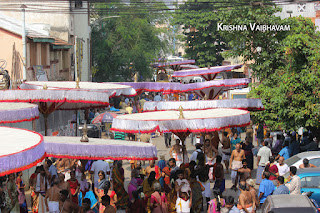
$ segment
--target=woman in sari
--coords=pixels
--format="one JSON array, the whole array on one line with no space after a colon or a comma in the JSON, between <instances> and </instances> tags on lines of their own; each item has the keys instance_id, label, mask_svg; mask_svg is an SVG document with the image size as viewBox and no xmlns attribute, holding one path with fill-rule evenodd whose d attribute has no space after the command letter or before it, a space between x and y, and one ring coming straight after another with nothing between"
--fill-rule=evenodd
<instances>
[{"instance_id":1,"label":"woman in sari","mask_svg":"<svg viewBox=\"0 0 320 213\"><path fill-rule=\"evenodd\" d=\"M193 172L190 176L190 184L192 191L192 206L191 208L193 213L199 213L201 212L202 204L203 200L202 193L205 189L196 179L196 174L194 173Z\"/></svg>"},{"instance_id":2,"label":"woman in sari","mask_svg":"<svg viewBox=\"0 0 320 213\"><path fill-rule=\"evenodd\" d=\"M110 205L114 207L115 210L117 210L116 206L117 200L118 202L117 197L117 193L116 195L115 191L112 190L110 182L108 181L104 189L104 194L109 196L110 198Z\"/></svg>"},{"instance_id":3,"label":"woman in sari","mask_svg":"<svg viewBox=\"0 0 320 213\"><path fill-rule=\"evenodd\" d=\"M153 213L167 213L167 200L166 196L164 192L161 192L161 187L160 183L154 183L153 187L154 187L155 192L152 194L151 195L150 204L152 212Z\"/></svg>"},{"instance_id":4,"label":"woman in sari","mask_svg":"<svg viewBox=\"0 0 320 213\"><path fill-rule=\"evenodd\" d=\"M71 198L72 202L78 205L78 194L80 187L79 187L80 185L78 181L75 177L75 171L71 171L70 174L71 178L67 181L70 187L71 196L72 196Z\"/></svg>"},{"instance_id":5,"label":"woman in sari","mask_svg":"<svg viewBox=\"0 0 320 213\"><path fill-rule=\"evenodd\" d=\"M34 173L30 176L29 183L31 191L31 202L32 208L31 206L32 213L38 213L38 205L39 199L38 195L35 191L36 184L37 178L37 176L40 172L40 168L41 167L37 166Z\"/></svg>"},{"instance_id":6,"label":"woman in sari","mask_svg":"<svg viewBox=\"0 0 320 213\"><path fill-rule=\"evenodd\" d=\"M155 179L156 173L153 171L152 171L147 179L144 180L142 184L143 188L143 193L145 194L145 198L147 202L147 209L148 213L152 212L151 211L150 205L150 201L151 195L155 192L154 189L153 185L156 183L159 183L159 181Z\"/></svg>"},{"instance_id":7,"label":"woman in sari","mask_svg":"<svg viewBox=\"0 0 320 213\"><path fill-rule=\"evenodd\" d=\"M98 172L99 179L98 180L98 185L94 187L94 189L96 196L100 199L98 199L100 203L99 209L99 213L104 213L105 208L102 204L101 202L101 198L105 195L104 193L104 189L108 181L107 180L105 176L105 174L102 170Z\"/></svg>"},{"instance_id":8,"label":"woman in sari","mask_svg":"<svg viewBox=\"0 0 320 213\"><path fill-rule=\"evenodd\" d=\"M267 170L270 174L269 180L270 180L275 184L273 185L277 186L277 182L276 180L279 175L278 170L278 168L276 164L275 163L275 158L272 156L270 156L269 159L269 163L266 165L265 170L266 172Z\"/></svg>"},{"instance_id":9,"label":"woman in sari","mask_svg":"<svg viewBox=\"0 0 320 213\"><path fill-rule=\"evenodd\" d=\"M117 161L115 166L112 171L112 184L116 194L117 194L117 198L118 200L117 205L116 205L118 209L124 209L127 207L128 201L128 194L125 189L124 186L124 171L122 167L122 161Z\"/></svg>"},{"instance_id":10,"label":"woman in sari","mask_svg":"<svg viewBox=\"0 0 320 213\"><path fill-rule=\"evenodd\" d=\"M139 171L136 169L134 169L131 174L131 180L128 186L128 190L129 200L131 201L133 197L132 196L132 192L137 190L137 187L141 185L143 181L140 177Z\"/></svg>"},{"instance_id":11,"label":"woman in sari","mask_svg":"<svg viewBox=\"0 0 320 213\"><path fill-rule=\"evenodd\" d=\"M21 177L22 177L22 173L21 171L17 173L17 177L16 181L18 193L18 198L20 209L20 213L28 213L27 205L26 201L25 190L24 192L25 185L22 180Z\"/></svg>"},{"instance_id":12,"label":"woman in sari","mask_svg":"<svg viewBox=\"0 0 320 213\"><path fill-rule=\"evenodd\" d=\"M6 200L6 207L8 212L13 212L15 213L20 212L19 207L18 199L18 195L17 186L15 182L15 175L12 173L11 173L8 178L7 187L5 192Z\"/></svg>"}]
</instances>

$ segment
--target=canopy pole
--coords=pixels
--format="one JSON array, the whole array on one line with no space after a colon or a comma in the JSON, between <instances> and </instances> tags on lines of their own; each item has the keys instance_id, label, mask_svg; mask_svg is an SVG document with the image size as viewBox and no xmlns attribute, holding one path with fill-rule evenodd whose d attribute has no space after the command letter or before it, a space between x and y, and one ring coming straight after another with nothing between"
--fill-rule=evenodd
<instances>
[{"instance_id":1,"label":"canopy pole","mask_svg":"<svg viewBox=\"0 0 320 213\"><path fill-rule=\"evenodd\" d=\"M45 136L48 136L48 131L47 133L48 129L48 118L49 114L45 114L47 113L43 114L45 126Z\"/></svg>"}]
</instances>

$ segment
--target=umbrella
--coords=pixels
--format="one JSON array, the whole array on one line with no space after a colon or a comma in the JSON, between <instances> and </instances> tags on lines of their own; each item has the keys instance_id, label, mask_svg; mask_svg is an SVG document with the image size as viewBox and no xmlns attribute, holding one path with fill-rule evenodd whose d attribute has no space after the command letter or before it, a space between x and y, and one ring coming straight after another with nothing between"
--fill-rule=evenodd
<instances>
[{"instance_id":1,"label":"umbrella","mask_svg":"<svg viewBox=\"0 0 320 213\"><path fill-rule=\"evenodd\" d=\"M14 103L10 102L6 103L7 102L4 102L0 103L0 124L9 123L16 123L20 122L31 121L39 118L39 113L38 106L34 104L24 103Z\"/></svg>"},{"instance_id":2,"label":"umbrella","mask_svg":"<svg viewBox=\"0 0 320 213\"><path fill-rule=\"evenodd\" d=\"M80 142L80 137L48 136L44 137L45 145L45 150L48 156L58 158L90 159L91 160L105 159L120 160L157 160L157 150L155 146L149 143L133 141L114 140L108 139L104 139L90 138L90 142L86 143Z\"/></svg>"},{"instance_id":3,"label":"umbrella","mask_svg":"<svg viewBox=\"0 0 320 213\"><path fill-rule=\"evenodd\" d=\"M180 71L176 71L172 76L173 77L184 77L195 76L199 76L203 77L206 81L214 80L218 73L226 71L230 71L232 70L241 68L243 66L240 64L236 65L232 65L222 66L210 67L206 68L192 69Z\"/></svg>"},{"instance_id":4,"label":"umbrella","mask_svg":"<svg viewBox=\"0 0 320 213\"><path fill-rule=\"evenodd\" d=\"M238 88L245 87L250 83L250 79L226 79L224 80L218 80L202 82L195 83L185 84L170 82L123 82L118 84L132 86L137 92L139 95L143 92L161 92L165 94L174 93L179 93L195 91L201 97L207 96L209 99L213 99L222 91L234 88Z\"/></svg>"},{"instance_id":5,"label":"umbrella","mask_svg":"<svg viewBox=\"0 0 320 213\"><path fill-rule=\"evenodd\" d=\"M248 111L236 109L213 109L189 111L183 111L183 107L179 107L179 111L162 111L139 113L119 116L113 120L111 131L125 132L130 133L148 133L157 131L162 132L171 132L177 135L183 143L187 136L192 132L208 132L217 131L224 128L242 126L246 126L250 124L250 114Z\"/></svg>"},{"instance_id":6,"label":"umbrella","mask_svg":"<svg viewBox=\"0 0 320 213\"><path fill-rule=\"evenodd\" d=\"M104 112L106 113L102 113L97 116L93 119L92 119L91 123L93 124L105 122L112 122L114 117L118 116L117 115L117 114L110 112Z\"/></svg>"},{"instance_id":7,"label":"umbrella","mask_svg":"<svg viewBox=\"0 0 320 213\"><path fill-rule=\"evenodd\" d=\"M39 111L43 114L45 122L45 135L47 135L48 123L47 119L50 114L56 110L73 110L105 107L109 105L109 97L115 95L136 95L136 91L129 86L114 84L107 84L88 82L61 82L50 81L44 82L38 81L32 82L25 82L21 85L19 90L5 90L0 93L0 102L26 102L37 103L39 106Z\"/></svg>"},{"instance_id":8,"label":"umbrella","mask_svg":"<svg viewBox=\"0 0 320 213\"><path fill-rule=\"evenodd\" d=\"M0 136L1 140L0 145L0 176L6 175L12 173L20 171L25 170L34 166L43 160L45 156L45 152L44 148L43 137L41 134L34 132L28 130L15 128L5 127L0 127Z\"/></svg>"},{"instance_id":9,"label":"umbrella","mask_svg":"<svg viewBox=\"0 0 320 213\"><path fill-rule=\"evenodd\" d=\"M205 109L224 108L228 108L248 110L253 111L264 110L264 108L262 104L261 99L226 99L224 100L210 100L188 101L163 101L157 102L151 101L145 102L144 107L144 111L153 111L174 110L178 110L180 106L182 106L184 110L198 110Z\"/></svg>"}]
</instances>

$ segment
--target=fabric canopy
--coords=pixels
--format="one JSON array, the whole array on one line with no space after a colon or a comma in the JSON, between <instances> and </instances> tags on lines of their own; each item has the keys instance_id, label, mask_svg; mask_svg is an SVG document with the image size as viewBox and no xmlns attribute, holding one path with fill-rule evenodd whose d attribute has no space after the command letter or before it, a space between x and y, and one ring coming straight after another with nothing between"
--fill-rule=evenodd
<instances>
[{"instance_id":1,"label":"fabric canopy","mask_svg":"<svg viewBox=\"0 0 320 213\"><path fill-rule=\"evenodd\" d=\"M60 136L58 137L50 136L44 138L45 142L45 149L48 156L59 158L89 159L92 160L104 159L123 160L157 160L157 150L155 146L149 143L133 141L116 140L106 139L89 138L89 142L80 142L80 137L68 137Z\"/></svg>"},{"instance_id":2,"label":"fabric canopy","mask_svg":"<svg viewBox=\"0 0 320 213\"><path fill-rule=\"evenodd\" d=\"M225 100L210 100L188 101L162 101L158 102L150 101L145 102L144 107L143 106L144 111L153 111L174 110L178 110L180 106L182 106L184 110L198 110L205 109L224 108L228 108L248 110L253 111L260 110L264 110L264 108L262 104L261 99L227 99Z\"/></svg>"},{"instance_id":3,"label":"fabric canopy","mask_svg":"<svg viewBox=\"0 0 320 213\"><path fill-rule=\"evenodd\" d=\"M109 96L118 96L122 95L129 96L134 96L136 95L136 91L131 87L126 85L122 85L111 83L106 83L84 82L79 82L79 87L81 87L77 89L76 86L77 83L74 81L28 81L23 83L20 87L22 89L42 89L45 84L48 88L48 90L60 89L77 90L89 91L98 92L105 92L109 94Z\"/></svg>"},{"instance_id":4,"label":"fabric canopy","mask_svg":"<svg viewBox=\"0 0 320 213\"><path fill-rule=\"evenodd\" d=\"M219 66L206 68L192 69L180 71L176 71L172 76L173 77L179 77L198 76L202 76L206 81L214 80L218 73L225 71L230 71L234 69L238 69L242 67L241 63L237 65L235 65Z\"/></svg>"},{"instance_id":5,"label":"fabric canopy","mask_svg":"<svg viewBox=\"0 0 320 213\"><path fill-rule=\"evenodd\" d=\"M0 136L1 140L0 145L0 176L24 170L32 167L43 160L45 156L44 144L42 135L28 130L6 127L0 127Z\"/></svg>"},{"instance_id":6,"label":"fabric canopy","mask_svg":"<svg viewBox=\"0 0 320 213\"><path fill-rule=\"evenodd\" d=\"M193 59L189 60L178 61L170 62L162 62L155 64L155 66L160 67L174 66L188 64L194 64L195 62L195 60L191 60Z\"/></svg>"},{"instance_id":7,"label":"fabric canopy","mask_svg":"<svg viewBox=\"0 0 320 213\"><path fill-rule=\"evenodd\" d=\"M206 110L183 111L184 118L179 120L180 112L178 111L163 111L139 113L119 116L114 118L111 130L116 131L132 133L148 133L156 131L163 132L202 132L217 131L221 129L229 127L244 126L248 125L250 122L250 114L248 111L236 109L210 109Z\"/></svg>"},{"instance_id":8,"label":"fabric canopy","mask_svg":"<svg viewBox=\"0 0 320 213\"><path fill-rule=\"evenodd\" d=\"M27 121L31 121L39 118L39 113L38 106L33 104L25 103L19 103L3 102L1 103L0 104L0 124L7 123L15 123Z\"/></svg>"},{"instance_id":9,"label":"fabric canopy","mask_svg":"<svg viewBox=\"0 0 320 213\"><path fill-rule=\"evenodd\" d=\"M34 90L26 89L20 89L18 90L5 90L0 92L0 102L22 102L39 103L39 112L49 114L55 110L67 110L86 109L91 108L109 106L109 95L108 93L83 90L63 89L50 90L38 89Z\"/></svg>"},{"instance_id":10,"label":"fabric canopy","mask_svg":"<svg viewBox=\"0 0 320 213\"><path fill-rule=\"evenodd\" d=\"M185 84L170 82L123 82L119 84L132 86L138 93L147 92L161 92L165 94L174 93L179 93L195 91L199 95L203 97L207 95L208 98L210 95L212 100L220 91L228 90L228 89L245 87L250 83L250 79L228 79L224 80L218 80L210 81L195 83Z\"/></svg>"}]
</instances>

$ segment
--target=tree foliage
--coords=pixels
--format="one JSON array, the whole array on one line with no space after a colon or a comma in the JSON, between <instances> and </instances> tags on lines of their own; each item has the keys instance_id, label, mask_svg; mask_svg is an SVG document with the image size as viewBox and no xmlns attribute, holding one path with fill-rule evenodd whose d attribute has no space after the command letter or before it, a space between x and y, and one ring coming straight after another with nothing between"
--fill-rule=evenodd
<instances>
[{"instance_id":1,"label":"tree foliage","mask_svg":"<svg viewBox=\"0 0 320 213\"><path fill-rule=\"evenodd\" d=\"M299 17L301 18L290 18L289 20L291 27L290 33L279 44L278 53L280 62L274 73L271 74L268 78L261 81L258 85L254 85L251 96L257 98L261 98L265 106L266 110L258 113L254 113L256 120L261 120L266 121L267 125L275 129L280 127L284 129L291 129L295 130L300 126L316 129L320 128L319 118L319 101L320 93L319 89L320 75L319 71L320 57L320 49L319 44L320 38L320 34L315 31L315 27L310 19Z\"/></svg>"},{"instance_id":2,"label":"tree foliage","mask_svg":"<svg viewBox=\"0 0 320 213\"><path fill-rule=\"evenodd\" d=\"M196 64L201 67L221 65L223 58L221 53L226 47L225 43L222 37L217 33L217 29L216 27L219 20L218 12L214 12L213 0L192 0L188 0L186 3L180 6L179 11L175 15L173 21L174 24L182 25L183 34L184 36L179 39L185 42L185 50L186 54L185 57L196 60Z\"/></svg>"},{"instance_id":3,"label":"tree foliage","mask_svg":"<svg viewBox=\"0 0 320 213\"><path fill-rule=\"evenodd\" d=\"M138 73L139 79L146 79L152 75L152 69L149 64L162 53L167 51L167 42L161 38L161 34L165 33L165 28L158 27L164 22L166 18L165 14L148 13L148 8L164 7L164 5L149 3L133 4L125 4L118 1L115 7L112 3L103 5L103 7L108 7L113 10L111 18L108 12L93 15L96 20L92 25L92 44L93 66L93 74L96 81L132 81L135 73ZM102 7L98 4L93 7ZM114 17L118 10L119 15Z\"/></svg>"}]
</instances>

